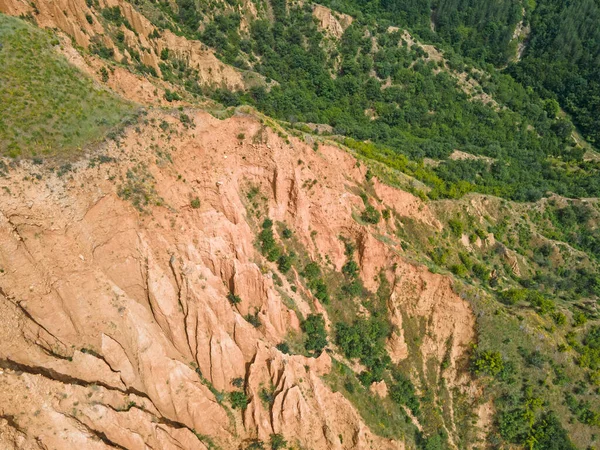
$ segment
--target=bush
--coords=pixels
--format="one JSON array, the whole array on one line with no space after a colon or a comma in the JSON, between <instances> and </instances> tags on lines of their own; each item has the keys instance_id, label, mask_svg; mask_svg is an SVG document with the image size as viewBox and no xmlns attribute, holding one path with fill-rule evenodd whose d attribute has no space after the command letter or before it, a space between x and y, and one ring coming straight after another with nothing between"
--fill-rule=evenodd
<instances>
[{"instance_id":1,"label":"bush","mask_svg":"<svg viewBox=\"0 0 600 450\"><path fill-rule=\"evenodd\" d=\"M311 280L315 279L320 276L321 271L320 270L319 265L315 262L309 262L305 267L303 272L303 276L309 280Z\"/></svg>"},{"instance_id":2,"label":"bush","mask_svg":"<svg viewBox=\"0 0 600 450\"><path fill-rule=\"evenodd\" d=\"M359 279L357 279L343 285L341 289L344 296L351 298L355 298L363 295L364 287L362 283Z\"/></svg>"},{"instance_id":3,"label":"bush","mask_svg":"<svg viewBox=\"0 0 600 450\"><path fill-rule=\"evenodd\" d=\"M504 370L504 362L500 353L496 351L487 350L482 352L478 352L472 359L472 368L475 374L479 376L484 375L495 377Z\"/></svg>"},{"instance_id":4,"label":"bush","mask_svg":"<svg viewBox=\"0 0 600 450\"><path fill-rule=\"evenodd\" d=\"M277 343L276 347L279 351L285 354L291 354L291 351L289 346L290 345L285 342L282 342L278 344Z\"/></svg>"},{"instance_id":5,"label":"bush","mask_svg":"<svg viewBox=\"0 0 600 450\"><path fill-rule=\"evenodd\" d=\"M353 278L355 278L358 274L359 270L359 266L358 265L354 260L349 260L342 268L342 273L347 276Z\"/></svg>"},{"instance_id":6,"label":"bush","mask_svg":"<svg viewBox=\"0 0 600 450\"><path fill-rule=\"evenodd\" d=\"M459 258L463 264L467 269L468 270L472 270L474 264L470 256L465 252L459 252Z\"/></svg>"},{"instance_id":7,"label":"bush","mask_svg":"<svg viewBox=\"0 0 600 450\"><path fill-rule=\"evenodd\" d=\"M105 66L100 69L100 74L102 82L107 82L109 79L109 73Z\"/></svg>"},{"instance_id":8,"label":"bush","mask_svg":"<svg viewBox=\"0 0 600 450\"><path fill-rule=\"evenodd\" d=\"M385 340L389 334L390 330L388 322L377 316L372 316L367 319L364 318L356 319L352 325L342 322L337 323L335 328L336 332L336 343L340 348L345 356L350 359L358 358L365 366L368 370L360 374L359 378L363 384L367 385L374 381L380 381L383 375L383 371L389 366L390 359L385 348Z\"/></svg>"},{"instance_id":9,"label":"bush","mask_svg":"<svg viewBox=\"0 0 600 450\"><path fill-rule=\"evenodd\" d=\"M468 271L466 267L462 264L455 264L450 267L450 270L456 275L463 278L467 276L468 275Z\"/></svg>"},{"instance_id":10,"label":"bush","mask_svg":"<svg viewBox=\"0 0 600 450\"><path fill-rule=\"evenodd\" d=\"M292 265L292 259L290 256L283 254L278 259L278 268L281 272L285 274L286 273L291 269Z\"/></svg>"},{"instance_id":11,"label":"bush","mask_svg":"<svg viewBox=\"0 0 600 450\"><path fill-rule=\"evenodd\" d=\"M240 377L239 377L231 380L231 384L235 387L240 388L242 388L244 384L244 379Z\"/></svg>"},{"instance_id":12,"label":"bush","mask_svg":"<svg viewBox=\"0 0 600 450\"><path fill-rule=\"evenodd\" d=\"M195 198L191 200L190 204L193 209L197 209L200 208L200 201L198 197L195 197Z\"/></svg>"},{"instance_id":13,"label":"bush","mask_svg":"<svg viewBox=\"0 0 600 450\"><path fill-rule=\"evenodd\" d=\"M303 331L305 332L307 336L305 340L305 349L312 355L310 356L318 357L327 344L327 333L325 327L325 322L321 314L311 314L303 321L302 326Z\"/></svg>"},{"instance_id":14,"label":"bush","mask_svg":"<svg viewBox=\"0 0 600 450\"><path fill-rule=\"evenodd\" d=\"M248 314L245 316L245 320L255 327L256 328L257 328L261 326L261 322L258 316L258 311L254 314Z\"/></svg>"},{"instance_id":15,"label":"bush","mask_svg":"<svg viewBox=\"0 0 600 450\"><path fill-rule=\"evenodd\" d=\"M587 321L588 320L586 314L580 311L577 311L573 313L573 325L576 327L584 325Z\"/></svg>"},{"instance_id":16,"label":"bush","mask_svg":"<svg viewBox=\"0 0 600 450\"><path fill-rule=\"evenodd\" d=\"M265 450L264 443L258 439L251 439L250 441L245 448L245 450Z\"/></svg>"},{"instance_id":17,"label":"bush","mask_svg":"<svg viewBox=\"0 0 600 450\"><path fill-rule=\"evenodd\" d=\"M509 305L515 305L520 302L525 300L527 297L527 291L523 289L519 289L513 288L500 292L499 296L502 303Z\"/></svg>"},{"instance_id":18,"label":"bush","mask_svg":"<svg viewBox=\"0 0 600 450\"><path fill-rule=\"evenodd\" d=\"M175 91L171 91L168 89L166 89L164 95L165 100L169 101L167 102L178 101L182 99L180 95L176 92Z\"/></svg>"},{"instance_id":19,"label":"bush","mask_svg":"<svg viewBox=\"0 0 600 450\"><path fill-rule=\"evenodd\" d=\"M420 408L419 401L415 394L415 389L410 379L399 373L394 373L394 382L391 386L389 392L390 398L396 403L400 405L404 405L408 407L414 415L418 417L420 413Z\"/></svg>"},{"instance_id":20,"label":"bush","mask_svg":"<svg viewBox=\"0 0 600 450\"><path fill-rule=\"evenodd\" d=\"M274 387L269 388L271 389L262 388L259 393L259 396L262 402L266 405L272 405L275 399L275 396Z\"/></svg>"},{"instance_id":21,"label":"bush","mask_svg":"<svg viewBox=\"0 0 600 450\"><path fill-rule=\"evenodd\" d=\"M281 434L271 434L270 437L270 444L271 450L278 450L286 447L287 443L287 442Z\"/></svg>"},{"instance_id":22,"label":"bush","mask_svg":"<svg viewBox=\"0 0 600 450\"><path fill-rule=\"evenodd\" d=\"M272 262L277 261L281 254L281 250L277 244L275 240L272 228L272 222L270 219L266 219L262 224L263 230L259 234L258 238L260 245L261 252L268 260Z\"/></svg>"},{"instance_id":23,"label":"bush","mask_svg":"<svg viewBox=\"0 0 600 450\"><path fill-rule=\"evenodd\" d=\"M232 305L235 305L240 303L241 302L241 298L233 293L234 292L231 292L227 294L227 298Z\"/></svg>"},{"instance_id":24,"label":"bush","mask_svg":"<svg viewBox=\"0 0 600 450\"><path fill-rule=\"evenodd\" d=\"M566 315L560 312L556 312L552 314L552 317L556 325L562 326L566 324L567 322L567 320Z\"/></svg>"},{"instance_id":25,"label":"bush","mask_svg":"<svg viewBox=\"0 0 600 450\"><path fill-rule=\"evenodd\" d=\"M555 305L553 301L547 298L540 293L536 291L530 290L527 294L527 301L541 314L545 314L551 312L555 309Z\"/></svg>"},{"instance_id":26,"label":"bush","mask_svg":"<svg viewBox=\"0 0 600 450\"><path fill-rule=\"evenodd\" d=\"M246 395L243 391L234 391L229 394L230 401L233 409L244 409L248 406L249 401Z\"/></svg>"},{"instance_id":27,"label":"bush","mask_svg":"<svg viewBox=\"0 0 600 450\"><path fill-rule=\"evenodd\" d=\"M460 220L456 219L450 219L448 223L449 226L452 233L456 236L462 236L463 232L463 224Z\"/></svg>"},{"instance_id":28,"label":"bush","mask_svg":"<svg viewBox=\"0 0 600 450\"><path fill-rule=\"evenodd\" d=\"M318 279L309 285L312 290L315 297L320 301L325 304L329 303L330 298L327 287L326 283L322 279Z\"/></svg>"},{"instance_id":29,"label":"bush","mask_svg":"<svg viewBox=\"0 0 600 450\"><path fill-rule=\"evenodd\" d=\"M485 265L481 264L475 264L473 267L473 273L482 281L488 281L488 280L490 276L490 272L488 268Z\"/></svg>"},{"instance_id":30,"label":"bush","mask_svg":"<svg viewBox=\"0 0 600 450\"><path fill-rule=\"evenodd\" d=\"M381 219L381 215L379 211L372 206L368 204L361 214L361 218L364 222L372 224L377 224Z\"/></svg>"}]
</instances>

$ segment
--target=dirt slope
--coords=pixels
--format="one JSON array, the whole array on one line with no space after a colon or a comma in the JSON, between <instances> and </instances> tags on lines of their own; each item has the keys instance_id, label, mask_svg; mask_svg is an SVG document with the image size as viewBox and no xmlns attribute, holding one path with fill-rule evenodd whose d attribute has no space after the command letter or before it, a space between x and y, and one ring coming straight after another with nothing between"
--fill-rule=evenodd
<instances>
[{"instance_id":1,"label":"dirt slope","mask_svg":"<svg viewBox=\"0 0 600 450\"><path fill-rule=\"evenodd\" d=\"M452 366L444 374L450 384L466 392L470 381L454 368L473 339L474 319L468 305L453 292L449 280L407 263L401 256L402 249L374 237L392 232L393 224L365 227L351 217L363 204L350 188L363 182L364 171L349 154L333 146L321 146L318 152L296 138L284 139L250 115L240 114L222 122L202 112L187 111L194 126L182 124L177 113L152 112L139 124L128 129L117 145L113 141L80 162L53 171L23 161L0 180L0 368L0 448L207 448L214 444L233 449L252 437L267 441L272 433L282 433L288 441L309 448L403 448L405 444L377 437L367 428L353 406L339 393L333 393L321 378L332 364L328 352L317 359L282 354L275 346L292 330L299 330L300 317L285 305L280 290L275 289L272 266L255 249L257 219L246 210L248 188L258 186L268 217L287 224L314 259L328 257L338 271L344 262L344 246L338 235L353 236L359 243L361 274L368 288L381 268L394 283L389 305L397 329L388 346L396 362L410 356L403 338L402 317L422 317L427 325L419 359L443 358L450 340ZM379 209L387 207L432 227L439 226L427 207L412 195L375 183ZM221 393L235 390L232 379L244 378L250 403L244 412L230 408ZM298 310L322 309L316 300L302 297L285 286L288 295L298 304ZM273 384L275 397L271 407L260 400L260 387ZM258 311L261 326L255 329L243 316ZM226 298L230 291L242 298L234 308Z\"/></svg>"}]
</instances>

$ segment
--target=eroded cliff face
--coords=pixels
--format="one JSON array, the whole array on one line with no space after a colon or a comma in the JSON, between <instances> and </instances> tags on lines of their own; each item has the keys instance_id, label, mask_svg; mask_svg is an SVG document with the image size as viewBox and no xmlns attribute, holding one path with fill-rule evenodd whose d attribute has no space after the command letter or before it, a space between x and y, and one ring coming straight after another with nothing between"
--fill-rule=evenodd
<instances>
[{"instance_id":1,"label":"eroded cliff face","mask_svg":"<svg viewBox=\"0 0 600 450\"><path fill-rule=\"evenodd\" d=\"M123 0L99 0L95 2L86 2L86 0L31 0L0 0L0 12L16 16L27 16L40 27L59 30L72 39L75 44L85 49L101 45L113 52L113 60L127 64L142 64L153 69L160 78L161 74L161 52L167 50L171 57L185 62L188 68L196 71L197 80L202 86L225 87L232 89L243 89L250 86L265 84L263 77L253 72L244 72L221 62L215 55L213 50L197 40L190 40L166 30L160 31L128 2ZM128 91L140 89L131 82L128 87L116 91L123 96L146 104L151 100L148 95L136 96ZM101 13L107 8L116 8L128 26L124 24L117 25L104 18ZM137 83L144 82L144 77L136 77L122 68L117 67L117 80L110 83L112 88L120 84L118 78L137 78ZM87 63L97 70L104 65L102 59L86 54ZM122 45L117 45L112 33L117 28L123 35ZM64 42L64 46L70 47L70 43Z\"/></svg>"},{"instance_id":2,"label":"eroded cliff face","mask_svg":"<svg viewBox=\"0 0 600 450\"><path fill-rule=\"evenodd\" d=\"M332 145L314 146L293 137L283 137L256 117L240 112L224 122L192 110L151 113L119 137L78 162L49 171L48 167L21 161L0 182L0 448L89 448L168 449L237 448L255 437L267 443L271 434L282 434L291 445L314 449L371 448L405 448L405 443L377 437L366 425L354 406L339 392L333 392L322 378L331 369L331 357L341 358L333 344L317 358L283 354L275 347L291 332L300 332L300 314L327 310L304 288L292 289L286 280L276 286L277 265L266 260L255 247L261 217L285 223L312 259L328 262L330 270L340 270L345 261L342 235L357 242L358 260L365 288L376 289L376 277L382 272L393 286L387 303L395 329L387 344L394 363L412 356L421 361L449 359L449 366L438 374L460 392L478 393L459 365L474 337L474 319L469 307L452 289L450 280L407 261L393 238L397 220L367 226L354 219L364 206L354 187L364 184L365 170L351 155ZM387 208L433 229L440 225L424 203L412 195L375 182L372 204L378 211ZM419 320L424 326L423 344L416 350L405 342L403 320ZM244 410L231 408L225 394L236 390L233 381L241 378L249 404ZM272 385L272 402L261 401L260 390ZM243 317L256 312L261 324L256 328ZM262 216L249 204L250 191L258 200ZM455 432L451 421L444 423L452 441ZM227 294L238 296L241 302L232 306ZM373 386L379 395L386 396L385 386Z\"/></svg>"}]
</instances>

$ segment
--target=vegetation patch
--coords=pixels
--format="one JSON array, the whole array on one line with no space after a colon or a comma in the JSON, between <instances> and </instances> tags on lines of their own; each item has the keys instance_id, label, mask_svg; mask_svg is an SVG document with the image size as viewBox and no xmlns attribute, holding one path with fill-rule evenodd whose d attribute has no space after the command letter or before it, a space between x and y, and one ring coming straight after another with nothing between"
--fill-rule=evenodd
<instances>
[{"instance_id":1,"label":"vegetation patch","mask_svg":"<svg viewBox=\"0 0 600 450\"><path fill-rule=\"evenodd\" d=\"M67 62L54 48L60 43L54 34L37 28L19 19L0 14L0 112L0 155L13 157L43 155L69 155L88 143L102 139L111 128L123 123L125 119L133 117L134 107L95 85L92 81Z\"/></svg>"}]
</instances>

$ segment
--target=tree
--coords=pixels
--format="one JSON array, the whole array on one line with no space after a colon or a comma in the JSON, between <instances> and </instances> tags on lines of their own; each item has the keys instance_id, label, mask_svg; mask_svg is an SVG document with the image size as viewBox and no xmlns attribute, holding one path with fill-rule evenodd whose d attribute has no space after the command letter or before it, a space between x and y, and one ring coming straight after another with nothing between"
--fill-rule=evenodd
<instances>
[{"instance_id":1,"label":"tree","mask_svg":"<svg viewBox=\"0 0 600 450\"><path fill-rule=\"evenodd\" d=\"M178 16L180 23L187 27L190 31L194 32L198 29L199 19L197 13L195 2L194 0L177 0Z\"/></svg>"},{"instance_id":2,"label":"tree","mask_svg":"<svg viewBox=\"0 0 600 450\"><path fill-rule=\"evenodd\" d=\"M302 330L306 333L305 348L311 355L311 356L318 357L327 344L327 333L325 327L325 323L322 314L310 314L302 324Z\"/></svg>"}]
</instances>

